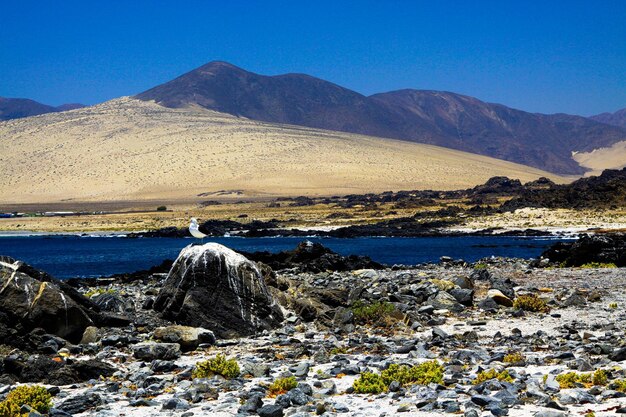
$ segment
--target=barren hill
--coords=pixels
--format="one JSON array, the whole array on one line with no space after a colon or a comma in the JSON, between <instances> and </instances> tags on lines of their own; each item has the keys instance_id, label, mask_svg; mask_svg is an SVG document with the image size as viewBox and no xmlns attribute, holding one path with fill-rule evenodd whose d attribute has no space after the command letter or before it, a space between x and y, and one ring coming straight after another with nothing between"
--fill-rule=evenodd
<instances>
[{"instance_id":1,"label":"barren hill","mask_svg":"<svg viewBox=\"0 0 626 417\"><path fill-rule=\"evenodd\" d=\"M98 105L68 112L54 113L0 123L0 171L0 201L7 203L34 202L176 199L189 201L233 194L240 198L270 195L320 195L358 193L405 189L460 189L482 183L492 176L503 175L528 181L545 175L559 181L565 180L537 169L486 157L423 144L253 121L199 108L172 109L130 98L121 98Z\"/></svg>"},{"instance_id":2,"label":"barren hill","mask_svg":"<svg viewBox=\"0 0 626 417\"><path fill-rule=\"evenodd\" d=\"M137 95L138 99L152 101L173 108L182 108L192 105L262 121L283 123L432 144L494 157L564 174L582 174L586 169L571 157L573 152L589 152L595 149L609 147L619 141L626 140L626 130L582 117L563 114L546 115L529 113L497 104L486 103L474 98L448 92L420 90L403 90L373 95L368 97L321 79L302 74L266 76L253 73L224 62L211 62L170 81Z\"/></svg>"}]
</instances>

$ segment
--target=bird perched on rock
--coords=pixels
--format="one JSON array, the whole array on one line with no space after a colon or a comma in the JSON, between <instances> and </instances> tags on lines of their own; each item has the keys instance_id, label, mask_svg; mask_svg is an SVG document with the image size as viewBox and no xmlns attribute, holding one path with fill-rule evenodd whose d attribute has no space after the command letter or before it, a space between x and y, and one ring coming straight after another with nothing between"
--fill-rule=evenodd
<instances>
[{"instance_id":1,"label":"bird perched on rock","mask_svg":"<svg viewBox=\"0 0 626 417\"><path fill-rule=\"evenodd\" d=\"M192 236L199 239L203 240L207 235L199 230L199 225L196 218L191 218L191 222L189 226L189 231Z\"/></svg>"}]
</instances>

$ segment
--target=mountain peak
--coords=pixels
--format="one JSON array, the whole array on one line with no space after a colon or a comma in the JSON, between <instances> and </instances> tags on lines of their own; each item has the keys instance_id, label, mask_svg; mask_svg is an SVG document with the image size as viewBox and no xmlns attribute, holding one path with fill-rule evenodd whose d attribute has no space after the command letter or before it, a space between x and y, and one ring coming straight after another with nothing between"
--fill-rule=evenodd
<instances>
[{"instance_id":1,"label":"mountain peak","mask_svg":"<svg viewBox=\"0 0 626 417\"><path fill-rule=\"evenodd\" d=\"M608 146L626 138L626 130L576 116L533 114L499 105L484 102L472 97L444 91L407 89L366 96L324 80L303 74L289 74L270 76L255 74L223 61L213 61L170 81L139 94L136 98L173 108L195 106L261 121L289 124L425 143L476 153L523 164L561 174L581 174L586 171L572 157L572 152L587 151Z\"/></svg>"}]
</instances>

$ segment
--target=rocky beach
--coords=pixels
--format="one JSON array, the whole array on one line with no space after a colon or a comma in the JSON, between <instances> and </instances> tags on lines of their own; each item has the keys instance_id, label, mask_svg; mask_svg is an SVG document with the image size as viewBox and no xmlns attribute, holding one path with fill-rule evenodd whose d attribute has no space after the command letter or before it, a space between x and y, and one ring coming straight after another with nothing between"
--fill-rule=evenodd
<instances>
[{"instance_id":1,"label":"rocky beach","mask_svg":"<svg viewBox=\"0 0 626 417\"><path fill-rule=\"evenodd\" d=\"M113 277L61 281L16 260L3 257L1 265L0 316L2 372L0 391L6 405L17 386L43 387L41 410L20 405L25 415L77 416L315 416L423 416L441 414L473 416L600 416L626 412L626 346L624 342L624 236L587 236L571 244L558 244L536 260L489 258L472 264L444 257L437 264L383 266L359 256L343 257L319 245L304 241L294 250L274 255L263 253L241 255L215 243L187 246L173 264Z\"/></svg>"}]
</instances>

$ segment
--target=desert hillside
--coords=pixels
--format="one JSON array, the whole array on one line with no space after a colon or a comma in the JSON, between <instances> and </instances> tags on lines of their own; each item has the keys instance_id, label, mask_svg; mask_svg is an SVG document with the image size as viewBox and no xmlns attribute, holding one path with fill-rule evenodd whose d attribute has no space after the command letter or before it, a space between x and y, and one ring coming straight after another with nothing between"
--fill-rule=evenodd
<instances>
[{"instance_id":1,"label":"desert hillside","mask_svg":"<svg viewBox=\"0 0 626 417\"><path fill-rule=\"evenodd\" d=\"M557 181L565 180L540 170L491 158L433 146L308 128L259 122L198 108L173 109L130 98L120 98L93 107L14 120L0 123L0 142L3 150L0 154L0 201L7 203L38 203L68 201L121 201L157 199L173 199L188 200L213 198L230 194L243 197L293 195L322 195L373 192L404 189L457 189L476 185L495 175L504 175L526 181L545 175Z\"/></svg>"}]
</instances>

